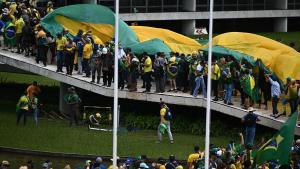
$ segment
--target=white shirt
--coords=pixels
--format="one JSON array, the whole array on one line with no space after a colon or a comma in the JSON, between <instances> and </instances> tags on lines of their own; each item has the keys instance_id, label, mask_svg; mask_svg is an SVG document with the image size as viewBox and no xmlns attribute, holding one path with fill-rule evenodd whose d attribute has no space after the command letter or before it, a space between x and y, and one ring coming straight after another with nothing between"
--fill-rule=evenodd
<instances>
[{"instance_id":1,"label":"white shirt","mask_svg":"<svg viewBox=\"0 0 300 169\"><path fill-rule=\"evenodd\" d=\"M120 59L124 57L125 55L125 53L123 49L122 48L120 49L119 47L118 54L118 59Z\"/></svg>"},{"instance_id":2,"label":"white shirt","mask_svg":"<svg viewBox=\"0 0 300 169\"><path fill-rule=\"evenodd\" d=\"M200 72L201 70L202 72L203 66L202 68L201 64L198 64L196 68L196 70Z\"/></svg>"},{"instance_id":3,"label":"white shirt","mask_svg":"<svg viewBox=\"0 0 300 169\"><path fill-rule=\"evenodd\" d=\"M201 64L198 64L196 68L197 71L200 72L202 71L203 67L202 68ZM202 75L198 77L203 77L203 75Z\"/></svg>"}]
</instances>

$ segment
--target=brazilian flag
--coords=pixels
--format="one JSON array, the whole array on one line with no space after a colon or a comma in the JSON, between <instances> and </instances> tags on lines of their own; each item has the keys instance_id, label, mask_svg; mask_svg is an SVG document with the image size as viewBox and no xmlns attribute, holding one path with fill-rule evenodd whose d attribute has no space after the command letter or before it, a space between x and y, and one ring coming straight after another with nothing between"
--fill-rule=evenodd
<instances>
[{"instance_id":1,"label":"brazilian flag","mask_svg":"<svg viewBox=\"0 0 300 169\"><path fill-rule=\"evenodd\" d=\"M245 76L245 77L241 79L244 89L244 92L255 102L257 102L260 97L259 96L258 90L259 89L255 88L255 81L253 77L254 76L248 75Z\"/></svg>"},{"instance_id":2,"label":"brazilian flag","mask_svg":"<svg viewBox=\"0 0 300 169\"><path fill-rule=\"evenodd\" d=\"M298 115L298 113L296 112L292 114L292 115L283 125L280 130L273 138L268 141L257 151L255 160L257 164L261 164L267 161L273 160L277 160L278 161L280 165L285 165L289 164L289 156L291 149L292 144L294 137L294 133Z\"/></svg>"}]
</instances>

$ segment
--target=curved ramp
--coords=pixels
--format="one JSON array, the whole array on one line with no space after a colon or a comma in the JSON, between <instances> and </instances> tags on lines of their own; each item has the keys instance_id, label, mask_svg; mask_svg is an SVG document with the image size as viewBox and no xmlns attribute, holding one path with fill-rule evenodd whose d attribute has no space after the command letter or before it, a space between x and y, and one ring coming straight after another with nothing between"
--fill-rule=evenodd
<instances>
[{"instance_id":1,"label":"curved ramp","mask_svg":"<svg viewBox=\"0 0 300 169\"><path fill-rule=\"evenodd\" d=\"M56 65L49 65L45 67L35 64L35 60L33 58L29 58L13 53L5 51L0 51L0 62L17 68L43 76L68 84L108 97L113 97L113 88L104 87L100 85L90 83L91 78L86 78L81 75L77 75L67 76L64 74L56 72ZM206 107L206 98L200 97L194 98L188 94L182 93L165 93L161 94L151 93L142 93L140 88L140 90L136 92L129 92L125 90L119 91L119 98L126 99L145 101L154 102L160 102L161 97L166 103L171 104L182 105L187 106ZM211 101L211 109L227 115L239 118L243 117L247 113L245 110L235 106L229 106L221 102L217 102ZM261 121L259 123L261 125L276 129L279 129L286 119L285 116L279 119L275 119L269 116L270 112L263 110L258 110L257 113ZM298 125L295 131L296 135L300 136L300 128ZM240 105L237 100L234 105ZM206 113L204 111L200 113Z\"/></svg>"}]
</instances>

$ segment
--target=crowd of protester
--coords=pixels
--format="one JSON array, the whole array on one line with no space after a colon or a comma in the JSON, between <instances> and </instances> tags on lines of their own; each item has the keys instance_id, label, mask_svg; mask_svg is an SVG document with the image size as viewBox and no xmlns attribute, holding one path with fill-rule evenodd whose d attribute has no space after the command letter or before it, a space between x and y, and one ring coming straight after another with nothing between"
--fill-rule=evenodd
<instances>
[{"instance_id":1,"label":"crowd of protester","mask_svg":"<svg viewBox=\"0 0 300 169\"><path fill-rule=\"evenodd\" d=\"M240 142L231 141L227 147L220 148L212 144L210 146L209 169L248 169L252 168L271 169L276 169L280 168L285 169L300 169L300 140L296 140L293 145L290 154L290 165L279 165L278 161L269 161L264 163L260 165L255 165L255 160L253 159L252 150L256 148L256 147L249 144L247 145L244 144L243 136L240 132ZM126 159L121 159L117 156L117 165L119 169L181 169L185 168L192 169L204 169L204 158L205 154L197 144L192 152L188 156L186 160L177 160L174 155L170 155L168 159L165 159L161 157L157 159L148 159L146 155L142 155L136 158L130 157ZM105 162L101 157L98 157L94 160L86 160L84 165L80 165L72 166L68 164L63 169L69 169L73 168L78 169L112 169L112 162L106 158ZM35 163L31 160L26 163L22 164L16 164L21 166L19 169L37 169L41 168L46 169L52 169L55 167L54 163L48 160L41 164ZM10 162L4 159L1 164L0 169L10 169ZM262 146L259 144L264 144L264 141L263 141L255 146Z\"/></svg>"},{"instance_id":2,"label":"crowd of protester","mask_svg":"<svg viewBox=\"0 0 300 169\"><path fill-rule=\"evenodd\" d=\"M47 14L53 11L53 5L50 0L45 9L37 9L33 0L17 1L3 2L1 6L2 10L1 17L3 44L1 43L2 49L27 56L34 56L37 64L41 61L44 66L48 64L57 64L57 71L71 77L74 73L91 79L91 83L95 83L110 88L113 81L114 63L114 41L103 44L93 36L92 31L85 32L80 29L74 37L65 29L54 37L40 25L41 18ZM300 96L299 81L289 78L280 81L272 71L266 69L259 59L254 65L244 60L239 61L230 56L219 57L215 56L212 62L212 90L215 102L222 100L224 104L233 105L232 96L241 96L241 107L247 109L256 105L260 108L262 103L265 109L269 109L268 101L272 101L272 116L277 117L281 114L287 114L286 104L290 104L290 113L297 111ZM154 55L150 55L145 52L141 55L137 55L127 48L123 48L120 44L118 56L119 75L118 84L120 90L127 88L130 92L137 91L138 78L142 78L144 93L153 92L152 82L155 82L155 93L174 92L188 93L195 97L201 94L206 98L206 89L208 69L206 52L196 51L186 55L174 52L168 53L159 52ZM250 143L245 145L241 134L241 143L237 144L233 141L225 148L221 148L211 145L210 156L210 168L243 169L251 168L253 161L251 153L253 146L253 137L247 135L246 139L250 138ZM140 158L130 158L118 163L119 168L134 168L181 169L185 164L178 163L174 155L171 155L167 161L160 158L153 163L148 161L145 155ZM27 94L20 99L17 124L23 115L26 125L25 111L28 111L29 102L33 102L39 92L35 83L27 90ZM196 168L203 168L203 161L204 153L200 150L199 146L195 146L194 151L188 158L186 164L189 169ZM291 153L291 168L300 168L300 140L296 140ZM84 169L107 168L100 157L93 161L87 160ZM277 161L264 163L261 167L265 169L278 167ZM9 169L9 161L2 161L0 169ZM51 169L51 163L46 162L41 166L35 166L39 168ZM276 107L281 100L285 111L280 113ZM25 169L34 167L29 163L19 167ZM248 134L253 135L253 131L249 129ZM70 169L71 165L67 165L64 169ZM289 168L289 166L280 166L284 168Z\"/></svg>"},{"instance_id":3,"label":"crowd of protester","mask_svg":"<svg viewBox=\"0 0 300 169\"><path fill-rule=\"evenodd\" d=\"M45 67L48 64L57 64L57 72L65 73L70 76L75 73L91 79L91 83L96 83L100 85L101 77L102 79L102 86L110 87L113 81L114 63L114 40L101 45L99 40L93 36L92 31L85 32L81 30L74 36L70 35L69 30L64 30L54 37L40 25L41 18L47 14L53 11L53 5L51 1L48 2L47 7L36 9L34 1L22 0L24 1L3 2L1 18L3 24L2 34L4 39L3 50L9 50L27 56L35 56L36 63L42 62ZM137 91L137 82L140 77L143 83L144 92L153 92L152 82L155 82L155 93L174 92L189 93L196 98L200 93L206 98L206 92L207 76L208 70L206 53L201 51L195 51L190 54L182 54L173 52L169 53L158 52L154 55L150 55L145 52L141 55L137 55L127 48L123 48L120 43L118 58L119 77L118 85L121 90L127 87L129 91ZM299 81L290 78L279 80L271 70L267 71L259 59L255 64L242 60L239 61L230 56L219 57L215 56L212 62L212 90L214 97L214 101L224 100L224 104L233 105L232 96L240 95L242 107L247 108L256 104L260 108L262 103L268 110L268 101L272 101L273 115L275 117L282 113L287 113L284 105L284 112L279 113L277 109L278 102L282 101L283 105L290 104L291 113L296 111L299 103ZM250 92L247 87L248 79L253 80L255 83ZM279 85L279 92L276 87L276 81ZM15 37L11 30L15 30ZM283 81L288 81L284 85Z\"/></svg>"}]
</instances>

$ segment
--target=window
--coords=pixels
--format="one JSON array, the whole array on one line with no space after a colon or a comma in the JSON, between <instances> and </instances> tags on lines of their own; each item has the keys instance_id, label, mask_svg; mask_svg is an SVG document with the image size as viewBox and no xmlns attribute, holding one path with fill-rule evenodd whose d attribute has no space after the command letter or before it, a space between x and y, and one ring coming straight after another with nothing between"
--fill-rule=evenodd
<instances>
[{"instance_id":1,"label":"window","mask_svg":"<svg viewBox=\"0 0 300 169\"><path fill-rule=\"evenodd\" d=\"M146 6L146 0L132 0L133 6Z\"/></svg>"}]
</instances>

